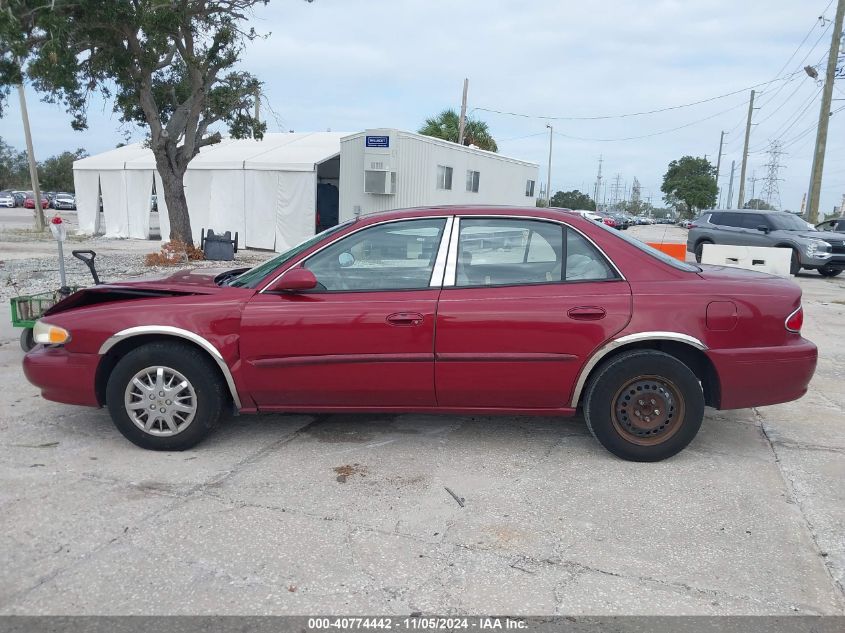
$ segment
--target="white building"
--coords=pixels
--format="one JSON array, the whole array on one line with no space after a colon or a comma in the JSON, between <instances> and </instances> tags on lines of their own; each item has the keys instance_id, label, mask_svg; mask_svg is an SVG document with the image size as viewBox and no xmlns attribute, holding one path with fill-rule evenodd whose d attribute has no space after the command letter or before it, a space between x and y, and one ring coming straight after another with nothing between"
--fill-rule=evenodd
<instances>
[{"instance_id":1,"label":"white building","mask_svg":"<svg viewBox=\"0 0 845 633\"><path fill-rule=\"evenodd\" d=\"M449 204L488 204L533 206L539 165L425 136L391 129L376 129L356 134L336 133L310 133L266 134L263 140L229 139L203 149L190 163L184 181L194 239L198 244L201 229L238 232L238 246L284 251L317 231L360 214L407 207ZM150 197L156 191L161 236L166 240L170 230L162 185L151 150L138 143L79 160L73 164L80 232L147 240L150 235Z\"/></svg>"},{"instance_id":2,"label":"white building","mask_svg":"<svg viewBox=\"0 0 845 633\"><path fill-rule=\"evenodd\" d=\"M372 129L341 139L340 168L340 221L346 220L358 214L418 206L453 205L499 205L534 206L536 201L535 189L538 178L538 164L529 162L423 135L391 129Z\"/></svg>"}]
</instances>

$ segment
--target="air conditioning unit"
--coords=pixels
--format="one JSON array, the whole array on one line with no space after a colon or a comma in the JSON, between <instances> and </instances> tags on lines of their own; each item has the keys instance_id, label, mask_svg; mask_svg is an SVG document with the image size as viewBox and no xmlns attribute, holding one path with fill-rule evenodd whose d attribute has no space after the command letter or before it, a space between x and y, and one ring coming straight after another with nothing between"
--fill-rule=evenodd
<instances>
[{"instance_id":1,"label":"air conditioning unit","mask_svg":"<svg viewBox=\"0 0 845 633\"><path fill-rule=\"evenodd\" d=\"M371 169L365 171L365 192L380 195L391 195L396 193L396 172L392 171Z\"/></svg>"}]
</instances>

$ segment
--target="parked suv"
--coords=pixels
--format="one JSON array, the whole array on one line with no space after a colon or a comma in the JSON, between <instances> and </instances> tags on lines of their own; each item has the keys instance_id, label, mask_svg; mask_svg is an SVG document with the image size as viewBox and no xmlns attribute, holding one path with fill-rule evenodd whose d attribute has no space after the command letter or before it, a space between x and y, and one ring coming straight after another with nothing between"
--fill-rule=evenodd
<instances>
[{"instance_id":1,"label":"parked suv","mask_svg":"<svg viewBox=\"0 0 845 633\"><path fill-rule=\"evenodd\" d=\"M809 228L805 221L793 214L785 212L768 212L748 210L712 210L704 213L692 223L688 235L687 250L695 254L696 260L700 262L704 243L715 244L788 248L792 250L791 273L796 276L802 268L818 270L821 275L828 277L837 276L845 267L845 237L837 233Z\"/></svg>"}]
</instances>

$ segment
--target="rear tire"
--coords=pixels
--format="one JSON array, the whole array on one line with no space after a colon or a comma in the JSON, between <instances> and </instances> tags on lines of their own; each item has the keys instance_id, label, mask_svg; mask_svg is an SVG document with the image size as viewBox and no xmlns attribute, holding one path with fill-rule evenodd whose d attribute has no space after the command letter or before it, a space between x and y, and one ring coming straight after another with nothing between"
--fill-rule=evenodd
<instances>
[{"instance_id":1,"label":"rear tire","mask_svg":"<svg viewBox=\"0 0 845 633\"><path fill-rule=\"evenodd\" d=\"M589 431L608 451L625 460L641 462L654 462L669 458L685 448L696 435L702 423L705 405L701 384L689 367L671 355L652 350L633 350L619 355L601 365L588 384L584 398L584 415Z\"/></svg>"},{"instance_id":2,"label":"rear tire","mask_svg":"<svg viewBox=\"0 0 845 633\"><path fill-rule=\"evenodd\" d=\"M169 342L157 342L140 346L127 354L117 363L109 377L106 390L106 402L114 424L125 437L138 446L149 450L179 451L191 448L204 439L218 421L226 403L224 388L217 368L204 353L189 345Z\"/></svg>"},{"instance_id":3,"label":"rear tire","mask_svg":"<svg viewBox=\"0 0 845 633\"><path fill-rule=\"evenodd\" d=\"M706 244L712 244L711 240L703 240L696 244L694 252L696 261L697 263L701 263L701 261L703 254L703 246Z\"/></svg>"},{"instance_id":4,"label":"rear tire","mask_svg":"<svg viewBox=\"0 0 845 633\"><path fill-rule=\"evenodd\" d=\"M842 269L836 269L826 266L818 269L819 274L825 277L834 277L839 275L842 271Z\"/></svg>"},{"instance_id":5,"label":"rear tire","mask_svg":"<svg viewBox=\"0 0 845 633\"><path fill-rule=\"evenodd\" d=\"M801 268L800 261L800 257L798 251L794 249L792 249L790 268L790 274L797 277L800 272Z\"/></svg>"}]
</instances>

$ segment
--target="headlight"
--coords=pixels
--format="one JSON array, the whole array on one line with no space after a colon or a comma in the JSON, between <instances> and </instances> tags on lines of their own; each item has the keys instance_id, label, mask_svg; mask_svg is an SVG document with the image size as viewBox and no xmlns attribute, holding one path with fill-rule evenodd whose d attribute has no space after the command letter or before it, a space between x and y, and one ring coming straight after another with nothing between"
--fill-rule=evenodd
<instances>
[{"instance_id":1,"label":"headlight","mask_svg":"<svg viewBox=\"0 0 845 633\"><path fill-rule=\"evenodd\" d=\"M806 249L807 257L816 258L826 258L831 256L832 249L831 244L823 240L817 239L811 240Z\"/></svg>"},{"instance_id":2,"label":"headlight","mask_svg":"<svg viewBox=\"0 0 845 633\"><path fill-rule=\"evenodd\" d=\"M48 345L59 345L64 344L70 341L70 333L63 328L38 320L33 327L33 336L36 343Z\"/></svg>"}]
</instances>

